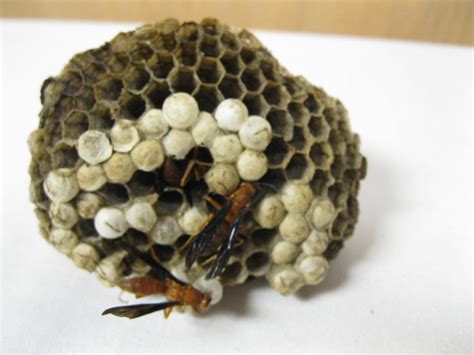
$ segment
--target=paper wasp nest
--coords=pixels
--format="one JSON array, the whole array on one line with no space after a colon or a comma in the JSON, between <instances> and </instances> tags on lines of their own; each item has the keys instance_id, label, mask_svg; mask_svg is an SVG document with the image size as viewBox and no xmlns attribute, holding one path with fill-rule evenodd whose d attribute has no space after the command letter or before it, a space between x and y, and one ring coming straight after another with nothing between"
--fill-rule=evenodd
<instances>
[{"instance_id":1,"label":"paper wasp nest","mask_svg":"<svg viewBox=\"0 0 474 355\"><path fill-rule=\"evenodd\" d=\"M186 271L179 249L190 236L198 232L213 208L205 199L208 194L230 196L242 182L263 183L274 187L248 214L241 227L242 238L219 281L224 285L242 284L250 277L266 277L274 288L282 294L291 294L304 285L319 283L327 273L329 264L352 234L358 217L357 195L360 181L366 174L366 159L359 153L360 138L351 131L346 110L341 103L302 78L290 75L250 32L223 25L212 19L205 19L199 24L167 20L119 35L101 47L75 55L58 76L46 80L41 91L42 108L39 127L30 137L31 163L31 196L44 238L74 261L76 265L96 274L103 283L112 287L119 280L132 274L145 274L149 267L122 249L119 241L130 243L144 250L150 250L178 277L192 283L206 273L206 261ZM165 167L170 160L181 176L191 160L196 162L185 185L169 184Z\"/></svg>"}]
</instances>

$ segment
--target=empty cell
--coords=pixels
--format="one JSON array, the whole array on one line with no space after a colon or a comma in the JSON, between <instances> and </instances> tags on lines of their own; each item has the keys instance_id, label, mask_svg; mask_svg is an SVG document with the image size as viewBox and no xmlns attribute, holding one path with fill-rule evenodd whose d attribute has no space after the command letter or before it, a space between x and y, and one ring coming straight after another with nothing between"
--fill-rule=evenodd
<instances>
[{"instance_id":1,"label":"empty cell","mask_svg":"<svg viewBox=\"0 0 474 355\"><path fill-rule=\"evenodd\" d=\"M155 209L158 216L162 216L163 215L167 216L171 216L175 215L177 211L181 208L184 202L184 197L179 191L175 190L165 190L160 196L158 201L155 206Z\"/></svg>"},{"instance_id":2,"label":"empty cell","mask_svg":"<svg viewBox=\"0 0 474 355\"><path fill-rule=\"evenodd\" d=\"M260 179L260 181L271 185L278 189L282 187L287 180L283 169L269 169L265 175Z\"/></svg>"},{"instance_id":3,"label":"empty cell","mask_svg":"<svg viewBox=\"0 0 474 355\"><path fill-rule=\"evenodd\" d=\"M290 161L285 170L288 178L293 180L294 179L301 179L304 175L305 174L308 167L308 163L305 156L301 154L295 154Z\"/></svg>"},{"instance_id":4,"label":"empty cell","mask_svg":"<svg viewBox=\"0 0 474 355\"><path fill-rule=\"evenodd\" d=\"M293 124L289 116L286 111L279 109L272 108L266 117L272 128L273 134L280 136L287 136L291 129L290 135L292 132Z\"/></svg>"},{"instance_id":5,"label":"empty cell","mask_svg":"<svg viewBox=\"0 0 474 355\"><path fill-rule=\"evenodd\" d=\"M148 73L144 68L140 67L132 66L126 72L124 76L124 81L126 84L128 89L135 91L139 91L143 89L148 83L150 79L150 75Z\"/></svg>"},{"instance_id":6,"label":"empty cell","mask_svg":"<svg viewBox=\"0 0 474 355\"><path fill-rule=\"evenodd\" d=\"M125 118L133 120L136 120L144 113L146 106L145 102L140 96L127 93L121 96L119 100L119 104L121 108L122 113Z\"/></svg>"},{"instance_id":7,"label":"empty cell","mask_svg":"<svg viewBox=\"0 0 474 355\"><path fill-rule=\"evenodd\" d=\"M194 71L190 69L183 67L175 67L170 73L168 77L168 81L172 90L174 93L181 92L185 92L190 94L197 88L198 84L197 80L194 75Z\"/></svg>"},{"instance_id":8,"label":"empty cell","mask_svg":"<svg viewBox=\"0 0 474 355\"><path fill-rule=\"evenodd\" d=\"M197 74L202 83L209 84L213 84L217 83L221 79L224 74L224 69L219 61L216 59L208 57L204 57L201 61L197 70Z\"/></svg>"},{"instance_id":9,"label":"empty cell","mask_svg":"<svg viewBox=\"0 0 474 355\"><path fill-rule=\"evenodd\" d=\"M151 103L154 108L161 109L166 98L171 95L171 91L167 82L163 81L159 82L152 82L148 87L145 93L146 96Z\"/></svg>"},{"instance_id":10,"label":"empty cell","mask_svg":"<svg viewBox=\"0 0 474 355\"><path fill-rule=\"evenodd\" d=\"M148 67L151 71L154 77L158 79L165 79L168 75L170 71L174 68L174 63L173 58L170 53L166 52L156 52L148 61Z\"/></svg>"},{"instance_id":11,"label":"empty cell","mask_svg":"<svg viewBox=\"0 0 474 355\"><path fill-rule=\"evenodd\" d=\"M220 84L219 85L219 89L225 98L237 98L237 99L241 98L244 92L244 89L241 82L240 81L237 77L229 76L231 75L226 75L222 80Z\"/></svg>"},{"instance_id":12,"label":"empty cell","mask_svg":"<svg viewBox=\"0 0 474 355\"><path fill-rule=\"evenodd\" d=\"M67 71L64 75L60 80L61 83L63 87L62 91L63 95L69 96L73 96L77 94L82 88L84 83L81 74L77 72L71 71Z\"/></svg>"},{"instance_id":13,"label":"empty cell","mask_svg":"<svg viewBox=\"0 0 474 355\"><path fill-rule=\"evenodd\" d=\"M198 103L200 109L207 112L212 113L216 108L220 102L224 100L224 98L218 89L213 85L206 85L202 84L199 88L195 94L192 94Z\"/></svg>"},{"instance_id":14,"label":"empty cell","mask_svg":"<svg viewBox=\"0 0 474 355\"><path fill-rule=\"evenodd\" d=\"M114 101L119 98L123 88L123 84L122 80L114 78L106 78L100 82L94 87L97 100L107 100Z\"/></svg>"},{"instance_id":15,"label":"empty cell","mask_svg":"<svg viewBox=\"0 0 474 355\"><path fill-rule=\"evenodd\" d=\"M265 229L258 229L253 232L251 236L251 239L253 243L257 246L265 246L269 245L274 241L277 234L277 230L275 229L269 229L263 228Z\"/></svg>"},{"instance_id":16,"label":"empty cell","mask_svg":"<svg viewBox=\"0 0 474 355\"><path fill-rule=\"evenodd\" d=\"M217 58L221 55L223 49L222 46L217 38L209 35L204 35L201 43L199 49L207 56Z\"/></svg>"},{"instance_id":17,"label":"empty cell","mask_svg":"<svg viewBox=\"0 0 474 355\"><path fill-rule=\"evenodd\" d=\"M238 51L240 48L240 44L236 36L232 33L228 31L225 31L222 35L220 39L223 45L227 48L234 51Z\"/></svg>"},{"instance_id":18,"label":"empty cell","mask_svg":"<svg viewBox=\"0 0 474 355\"><path fill-rule=\"evenodd\" d=\"M106 183L98 192L99 195L103 197L107 205L121 204L127 202L129 199L129 194L125 186L121 184L110 183Z\"/></svg>"},{"instance_id":19,"label":"empty cell","mask_svg":"<svg viewBox=\"0 0 474 355\"><path fill-rule=\"evenodd\" d=\"M96 104L93 109L89 113L89 130L108 130L114 125L114 121L111 114L110 110L105 106L100 104Z\"/></svg>"},{"instance_id":20,"label":"empty cell","mask_svg":"<svg viewBox=\"0 0 474 355\"><path fill-rule=\"evenodd\" d=\"M62 129L62 133L64 138L77 139L83 133L88 130L89 125L89 121L87 116L84 112L73 110L68 115L61 123Z\"/></svg>"},{"instance_id":21,"label":"empty cell","mask_svg":"<svg viewBox=\"0 0 474 355\"><path fill-rule=\"evenodd\" d=\"M305 99L304 104L308 110L312 113L318 113L320 108L320 105L315 96L316 95L310 94L308 94L308 96L306 100Z\"/></svg>"},{"instance_id":22,"label":"empty cell","mask_svg":"<svg viewBox=\"0 0 474 355\"><path fill-rule=\"evenodd\" d=\"M71 146L65 143L60 142L55 145L54 149L51 153L51 160L53 169L64 168L70 168L75 167L77 163L79 158L78 154L74 146Z\"/></svg>"},{"instance_id":23,"label":"empty cell","mask_svg":"<svg viewBox=\"0 0 474 355\"><path fill-rule=\"evenodd\" d=\"M262 60L260 63L260 69L262 70L263 74L267 80L276 82L280 80L280 76L278 73L277 68L275 68L275 62L270 60Z\"/></svg>"},{"instance_id":24,"label":"empty cell","mask_svg":"<svg viewBox=\"0 0 474 355\"><path fill-rule=\"evenodd\" d=\"M292 154L288 145L282 138L274 138L270 143L266 149L265 154L267 157L270 166L280 166L284 161L289 159L289 157Z\"/></svg>"},{"instance_id":25,"label":"empty cell","mask_svg":"<svg viewBox=\"0 0 474 355\"><path fill-rule=\"evenodd\" d=\"M241 72L244 67L244 64L241 59L239 55L231 52L226 52L220 59L220 60L224 67L227 73L235 75L237 75Z\"/></svg>"},{"instance_id":26,"label":"empty cell","mask_svg":"<svg viewBox=\"0 0 474 355\"><path fill-rule=\"evenodd\" d=\"M255 61L256 57L256 51L248 47L243 47L240 53L240 56L243 62L248 65Z\"/></svg>"},{"instance_id":27,"label":"empty cell","mask_svg":"<svg viewBox=\"0 0 474 355\"><path fill-rule=\"evenodd\" d=\"M328 169L330 165L333 160L333 153L329 144L325 143L316 143L311 147L310 152L310 157L316 166L316 167L324 169Z\"/></svg>"},{"instance_id":28,"label":"empty cell","mask_svg":"<svg viewBox=\"0 0 474 355\"><path fill-rule=\"evenodd\" d=\"M294 122L298 124L305 125L309 117L309 113L306 107L302 104L298 102L290 102L288 106L288 110L290 114L294 120Z\"/></svg>"},{"instance_id":29,"label":"empty cell","mask_svg":"<svg viewBox=\"0 0 474 355\"><path fill-rule=\"evenodd\" d=\"M304 133L304 129L300 127L296 126L295 125L293 132L293 139L288 143L291 145L297 150L300 151L305 149L306 145L306 139Z\"/></svg>"},{"instance_id":30,"label":"empty cell","mask_svg":"<svg viewBox=\"0 0 474 355\"><path fill-rule=\"evenodd\" d=\"M248 109L249 115L256 115L258 116L265 117L270 108L269 107L269 106L262 97L261 95L257 94L247 94L243 100L244 103Z\"/></svg>"},{"instance_id":31,"label":"empty cell","mask_svg":"<svg viewBox=\"0 0 474 355\"><path fill-rule=\"evenodd\" d=\"M244 84L249 91L259 91L265 83L265 80L260 70L256 68L246 68L243 72L241 76L241 79Z\"/></svg>"}]
</instances>

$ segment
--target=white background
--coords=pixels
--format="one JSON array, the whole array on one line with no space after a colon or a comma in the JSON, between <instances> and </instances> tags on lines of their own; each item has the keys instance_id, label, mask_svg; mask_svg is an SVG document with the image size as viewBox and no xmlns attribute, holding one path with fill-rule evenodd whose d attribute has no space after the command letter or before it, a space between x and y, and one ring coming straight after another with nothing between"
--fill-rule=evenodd
<instances>
[{"instance_id":1,"label":"white background","mask_svg":"<svg viewBox=\"0 0 474 355\"><path fill-rule=\"evenodd\" d=\"M119 290L105 288L91 275L75 267L72 262L48 245L39 235L32 206L28 200L28 174L29 154L26 143L27 136L38 124L40 85L47 76L57 74L74 53L101 45L119 31L133 29L130 24L112 24L2 21L2 86L3 92L1 145L3 150L2 241L2 335L4 352L146 352L302 351L311 352L408 352L470 352L472 344L472 222L471 218L472 100L472 48L463 47L339 37L268 32L257 32L258 37L293 74L300 74L342 100L351 115L353 129L362 136L362 149L369 162L368 177L363 181L360 197L361 217L355 234L334 262L324 283L288 298L281 297L262 280L226 290L223 301L203 317L174 314L166 322L159 313L134 320L100 316L102 309L118 304Z\"/></svg>"}]
</instances>

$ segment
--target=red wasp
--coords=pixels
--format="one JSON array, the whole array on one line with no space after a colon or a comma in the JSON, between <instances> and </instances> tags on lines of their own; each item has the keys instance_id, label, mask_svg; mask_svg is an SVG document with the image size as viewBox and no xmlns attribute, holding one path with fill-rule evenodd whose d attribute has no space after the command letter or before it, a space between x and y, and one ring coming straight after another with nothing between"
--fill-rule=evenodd
<instances>
[{"instance_id":1,"label":"red wasp","mask_svg":"<svg viewBox=\"0 0 474 355\"><path fill-rule=\"evenodd\" d=\"M141 259L151 267L151 271L147 276L135 277L123 280L119 283L119 287L128 292L134 293L138 297L161 294L165 296L169 301L167 302L121 306L110 308L105 310L101 315L111 314L132 319L157 311L164 310L166 319L172 311L174 306L181 305L189 306L197 313L203 312L209 305L211 298L209 294L201 292L190 285L180 280L175 277L151 256L147 253L139 251L136 247L122 243L123 248L133 255Z\"/></svg>"},{"instance_id":2,"label":"red wasp","mask_svg":"<svg viewBox=\"0 0 474 355\"><path fill-rule=\"evenodd\" d=\"M208 217L205 225L200 232L190 238L181 248L181 251L187 247L185 263L188 268L200 257L211 257L215 254L215 259L206 277L207 279L216 277L221 275L231 255L236 243L241 225L244 218L252 206L253 206L261 200L267 191L266 187L272 187L262 183L253 184L247 183L242 183L235 192L230 195L222 206L218 206L212 200L208 200L218 208L217 213L211 213Z\"/></svg>"}]
</instances>

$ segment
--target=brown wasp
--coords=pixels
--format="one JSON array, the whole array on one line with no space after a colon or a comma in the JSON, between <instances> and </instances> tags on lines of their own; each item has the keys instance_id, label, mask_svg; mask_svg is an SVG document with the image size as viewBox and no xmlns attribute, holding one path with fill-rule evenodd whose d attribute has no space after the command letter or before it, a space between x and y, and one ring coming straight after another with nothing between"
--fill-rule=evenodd
<instances>
[{"instance_id":1,"label":"brown wasp","mask_svg":"<svg viewBox=\"0 0 474 355\"><path fill-rule=\"evenodd\" d=\"M166 302L143 304L137 304L110 308L105 310L101 315L111 314L132 319L157 311L164 310L166 319L172 311L174 306L182 305L189 306L197 313L203 312L209 304L211 299L209 294L201 292L190 285L176 278L149 254L141 251L134 247L123 243L123 248L133 255L141 259L151 267L150 273L145 276L135 277L123 280L119 283L119 287L128 292L134 293L138 297L162 294L170 301Z\"/></svg>"}]
</instances>

